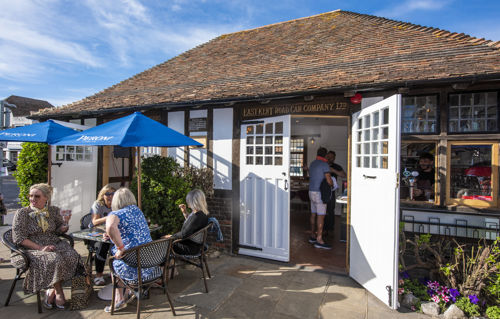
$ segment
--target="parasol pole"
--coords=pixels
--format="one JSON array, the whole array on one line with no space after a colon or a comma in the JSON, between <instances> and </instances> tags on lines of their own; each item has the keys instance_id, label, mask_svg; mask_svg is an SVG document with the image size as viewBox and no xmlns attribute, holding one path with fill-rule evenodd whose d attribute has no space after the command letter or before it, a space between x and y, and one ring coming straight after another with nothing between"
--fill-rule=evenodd
<instances>
[{"instance_id":1,"label":"parasol pole","mask_svg":"<svg viewBox=\"0 0 500 319\"><path fill-rule=\"evenodd\" d=\"M138 206L142 211L142 200L141 181L141 166L140 151L140 147L136 147L137 161L137 169L138 167L137 173L137 177L138 201Z\"/></svg>"}]
</instances>

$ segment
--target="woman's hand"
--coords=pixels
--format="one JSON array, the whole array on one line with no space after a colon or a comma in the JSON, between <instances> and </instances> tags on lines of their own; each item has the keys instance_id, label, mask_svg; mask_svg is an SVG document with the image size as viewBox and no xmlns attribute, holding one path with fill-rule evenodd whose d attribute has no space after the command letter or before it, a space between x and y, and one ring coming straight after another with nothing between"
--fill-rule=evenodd
<instances>
[{"instance_id":1,"label":"woman's hand","mask_svg":"<svg viewBox=\"0 0 500 319\"><path fill-rule=\"evenodd\" d=\"M167 239L173 236L171 234L167 234L167 235L162 236L162 238Z\"/></svg>"},{"instance_id":2,"label":"woman's hand","mask_svg":"<svg viewBox=\"0 0 500 319\"><path fill-rule=\"evenodd\" d=\"M117 259L121 259L123 257L124 251L124 250L117 249L117 250L114 256Z\"/></svg>"},{"instance_id":3,"label":"woman's hand","mask_svg":"<svg viewBox=\"0 0 500 319\"><path fill-rule=\"evenodd\" d=\"M103 240L107 240L106 241L110 240L110 236L106 233L103 233Z\"/></svg>"},{"instance_id":4,"label":"woman's hand","mask_svg":"<svg viewBox=\"0 0 500 319\"><path fill-rule=\"evenodd\" d=\"M46 246L42 246L41 250L40 248L41 251L52 252L56 250L56 247L53 245L48 245Z\"/></svg>"},{"instance_id":5,"label":"woman's hand","mask_svg":"<svg viewBox=\"0 0 500 319\"><path fill-rule=\"evenodd\" d=\"M187 209L185 204L180 204L179 207L182 213L185 215L187 214Z\"/></svg>"}]
</instances>

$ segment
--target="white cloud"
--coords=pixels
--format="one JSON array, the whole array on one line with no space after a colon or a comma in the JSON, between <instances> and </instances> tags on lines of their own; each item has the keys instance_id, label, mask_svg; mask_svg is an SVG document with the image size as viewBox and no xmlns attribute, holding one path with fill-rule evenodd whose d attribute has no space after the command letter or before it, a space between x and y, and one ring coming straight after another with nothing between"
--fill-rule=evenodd
<instances>
[{"instance_id":1,"label":"white cloud","mask_svg":"<svg viewBox=\"0 0 500 319\"><path fill-rule=\"evenodd\" d=\"M400 4L392 7L380 10L375 12L374 15L381 16L389 18L400 18L417 11L434 11L439 10L443 8L449 4L453 0L406 0Z\"/></svg>"}]
</instances>

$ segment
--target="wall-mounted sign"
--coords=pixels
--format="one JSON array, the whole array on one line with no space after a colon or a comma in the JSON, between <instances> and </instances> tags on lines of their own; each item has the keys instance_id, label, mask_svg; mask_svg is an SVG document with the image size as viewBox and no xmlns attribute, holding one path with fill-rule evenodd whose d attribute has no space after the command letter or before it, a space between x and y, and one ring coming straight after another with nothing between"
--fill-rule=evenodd
<instances>
[{"instance_id":1,"label":"wall-mounted sign","mask_svg":"<svg viewBox=\"0 0 500 319\"><path fill-rule=\"evenodd\" d=\"M190 148L207 148L207 136L191 136L189 137L196 141L202 144L204 145L202 146L190 146Z\"/></svg>"},{"instance_id":2,"label":"wall-mounted sign","mask_svg":"<svg viewBox=\"0 0 500 319\"><path fill-rule=\"evenodd\" d=\"M190 118L189 121L189 131L192 132L207 131L207 118Z\"/></svg>"},{"instance_id":3,"label":"wall-mounted sign","mask_svg":"<svg viewBox=\"0 0 500 319\"><path fill-rule=\"evenodd\" d=\"M349 111L351 107L351 104L348 99L343 97L339 98L326 98L316 99L310 102L293 102L286 104L282 102L276 102L275 104L261 105L256 104L243 107L242 112L242 118L244 119L276 116L290 114L320 114L343 115L349 115Z\"/></svg>"}]
</instances>

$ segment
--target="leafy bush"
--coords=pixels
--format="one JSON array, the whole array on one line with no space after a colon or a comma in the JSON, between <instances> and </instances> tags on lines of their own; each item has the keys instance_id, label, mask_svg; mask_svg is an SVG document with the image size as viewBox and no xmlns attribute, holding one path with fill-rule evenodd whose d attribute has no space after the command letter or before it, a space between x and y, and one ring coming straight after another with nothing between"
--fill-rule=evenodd
<instances>
[{"instance_id":1,"label":"leafy bush","mask_svg":"<svg viewBox=\"0 0 500 319\"><path fill-rule=\"evenodd\" d=\"M142 159L141 170L142 210L151 223L162 226L162 232L171 234L181 229L184 219L177 205L185 202L186 195L191 190L197 188L202 190L208 196L213 195L213 178L212 171L206 168L202 169L192 168L194 167L182 168L172 157L153 156ZM131 185L131 190L137 194L137 183L135 178Z\"/></svg>"},{"instance_id":2,"label":"leafy bush","mask_svg":"<svg viewBox=\"0 0 500 319\"><path fill-rule=\"evenodd\" d=\"M22 149L19 154L16 172L13 174L20 189L19 197L22 205L27 207L29 204L29 188L34 184L47 182L48 145L40 143L30 143L26 142L22 144Z\"/></svg>"},{"instance_id":3,"label":"leafy bush","mask_svg":"<svg viewBox=\"0 0 500 319\"><path fill-rule=\"evenodd\" d=\"M487 308L486 313L487 317L491 319L500 319L500 307L498 306L492 306Z\"/></svg>"},{"instance_id":4,"label":"leafy bush","mask_svg":"<svg viewBox=\"0 0 500 319\"><path fill-rule=\"evenodd\" d=\"M480 309L478 304L477 304L479 300L478 300L476 296L471 296L467 297L463 297L459 298L455 304L455 305L463 311L467 316L471 317L476 316L480 316Z\"/></svg>"}]
</instances>

